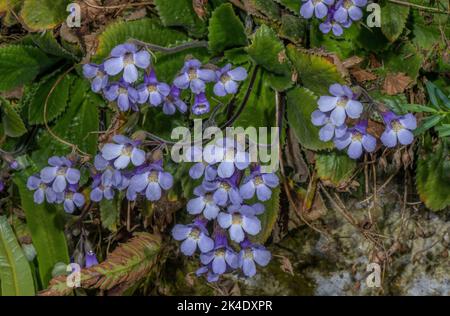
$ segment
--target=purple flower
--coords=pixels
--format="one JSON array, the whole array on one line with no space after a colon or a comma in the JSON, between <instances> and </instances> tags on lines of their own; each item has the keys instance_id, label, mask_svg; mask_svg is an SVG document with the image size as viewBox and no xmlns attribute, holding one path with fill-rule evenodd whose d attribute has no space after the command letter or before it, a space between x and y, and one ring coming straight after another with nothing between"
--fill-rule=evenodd
<instances>
[{"instance_id":1,"label":"purple flower","mask_svg":"<svg viewBox=\"0 0 450 316\"><path fill-rule=\"evenodd\" d=\"M333 17L337 22L342 23L346 23L348 20L357 21L361 19L363 15L363 13L360 7L363 7L367 4L367 0L340 0L336 5L336 10L334 13Z\"/></svg>"},{"instance_id":2,"label":"purple flower","mask_svg":"<svg viewBox=\"0 0 450 316\"><path fill-rule=\"evenodd\" d=\"M5 187L5 183L1 180L0 181L0 192L2 192L3 191Z\"/></svg>"},{"instance_id":3,"label":"purple flower","mask_svg":"<svg viewBox=\"0 0 450 316\"><path fill-rule=\"evenodd\" d=\"M262 174L258 165L252 172L249 177L246 178L240 188L240 194L243 199L252 199L256 192L259 201L266 201L270 199L272 194L271 189L277 187L279 184L279 180L276 174L272 173L266 173Z\"/></svg>"},{"instance_id":4,"label":"purple flower","mask_svg":"<svg viewBox=\"0 0 450 316\"><path fill-rule=\"evenodd\" d=\"M246 79L248 75L246 69L242 67L238 67L232 70L231 71L232 64L228 64L220 70L216 72L216 76L218 80L214 87L214 93L218 96L222 97L228 94L236 94L238 89L238 82Z\"/></svg>"},{"instance_id":5,"label":"purple flower","mask_svg":"<svg viewBox=\"0 0 450 316\"><path fill-rule=\"evenodd\" d=\"M40 171L40 177L44 183L48 184L52 183L52 188L54 192L58 193L62 192L66 189L67 183L75 185L79 183L80 177L80 171L72 167L72 162L65 157L61 157L53 156L48 161L50 167L46 167Z\"/></svg>"},{"instance_id":6,"label":"purple flower","mask_svg":"<svg viewBox=\"0 0 450 316\"><path fill-rule=\"evenodd\" d=\"M13 170L19 170L21 167L20 163L16 160L14 160L9 163L9 167Z\"/></svg>"},{"instance_id":7,"label":"purple flower","mask_svg":"<svg viewBox=\"0 0 450 316\"><path fill-rule=\"evenodd\" d=\"M103 158L109 161L114 160L114 166L118 169L125 169L129 165L130 161L135 166L140 166L145 162L146 156L145 152L137 147L140 142L133 141L126 137L121 135L117 135L112 138L118 144L109 143L104 145L101 150L101 154Z\"/></svg>"},{"instance_id":8,"label":"purple flower","mask_svg":"<svg viewBox=\"0 0 450 316\"><path fill-rule=\"evenodd\" d=\"M168 95L164 97L163 104L163 112L167 115L173 115L176 111L177 108L181 113L185 113L187 110L187 106L185 102L180 98L181 92L181 90L175 86L172 86Z\"/></svg>"},{"instance_id":9,"label":"purple flower","mask_svg":"<svg viewBox=\"0 0 450 316\"><path fill-rule=\"evenodd\" d=\"M198 179L202 177L204 175L206 181L212 181L216 178L217 174L217 170L212 166L204 162L200 162L195 164L190 168L189 173L190 177L193 179Z\"/></svg>"},{"instance_id":10,"label":"purple flower","mask_svg":"<svg viewBox=\"0 0 450 316\"><path fill-rule=\"evenodd\" d=\"M229 178L235 173L236 169L243 170L247 168L250 164L250 157L248 153L244 151L244 147L233 139L228 138L218 139L214 148L213 149L215 157L215 161L219 162L217 170L219 177L224 178Z\"/></svg>"},{"instance_id":11,"label":"purple flower","mask_svg":"<svg viewBox=\"0 0 450 316\"><path fill-rule=\"evenodd\" d=\"M137 88L138 96L138 102L142 104L148 102L152 106L156 107L160 105L163 101L169 94L171 89L169 85L165 83L158 82L154 69L152 69L149 75L144 75L144 83Z\"/></svg>"},{"instance_id":12,"label":"purple flower","mask_svg":"<svg viewBox=\"0 0 450 316\"><path fill-rule=\"evenodd\" d=\"M135 44L130 44L126 44L118 45L111 51L111 58L110 58L104 62L104 69L108 75L113 76L118 74L124 70L123 79L128 83L134 83L138 78L138 71L136 67L143 69L147 68L150 65L151 59L150 53L143 49L139 51Z\"/></svg>"},{"instance_id":13,"label":"purple flower","mask_svg":"<svg viewBox=\"0 0 450 316\"><path fill-rule=\"evenodd\" d=\"M80 208L84 205L85 201L85 199L83 195L77 192L75 187L71 188L64 193L63 204L64 202L64 210L68 213L73 213L76 205L79 209Z\"/></svg>"},{"instance_id":14,"label":"purple flower","mask_svg":"<svg viewBox=\"0 0 450 316\"><path fill-rule=\"evenodd\" d=\"M110 200L114 198L114 192L112 188L112 177L104 177L103 178L104 174L98 174L94 176L94 180L92 186L92 191L90 192L90 196L91 200L95 202L99 202L104 198L108 200Z\"/></svg>"},{"instance_id":15,"label":"purple flower","mask_svg":"<svg viewBox=\"0 0 450 316\"><path fill-rule=\"evenodd\" d=\"M217 216L220 210L213 198L213 194L211 192L207 192L202 186L199 186L194 189L194 193L197 197L188 201L187 206L187 210L189 214L196 215L203 213L204 217L209 220L215 219Z\"/></svg>"},{"instance_id":16,"label":"purple flower","mask_svg":"<svg viewBox=\"0 0 450 316\"><path fill-rule=\"evenodd\" d=\"M319 136L320 140L325 142L329 141L335 137L337 138L341 137L345 134L347 130L347 126L345 124L337 127L331 122L330 115L326 113L321 112L320 110L317 110L312 113L311 118L313 125L318 126L323 126L319 132Z\"/></svg>"},{"instance_id":17,"label":"purple flower","mask_svg":"<svg viewBox=\"0 0 450 316\"><path fill-rule=\"evenodd\" d=\"M105 185L119 186L121 184L122 180L122 175L120 171L114 168L114 165L112 161L109 161L103 158L102 154L97 154L94 159L94 166L97 171L101 171L101 183Z\"/></svg>"},{"instance_id":18,"label":"purple flower","mask_svg":"<svg viewBox=\"0 0 450 316\"><path fill-rule=\"evenodd\" d=\"M86 268L90 268L91 267L99 264L98 260L97 259L96 254L91 250L92 251L88 251L85 257L85 266Z\"/></svg>"},{"instance_id":19,"label":"purple flower","mask_svg":"<svg viewBox=\"0 0 450 316\"><path fill-rule=\"evenodd\" d=\"M129 196L134 196L134 193L145 193L148 200L152 201L156 201L160 199L162 194L162 190L169 190L173 185L173 178L171 174L167 172L164 172L161 166L161 161L157 164L153 164L148 167L143 169L140 173L135 175L131 178L129 186L128 185Z\"/></svg>"},{"instance_id":20,"label":"purple flower","mask_svg":"<svg viewBox=\"0 0 450 316\"><path fill-rule=\"evenodd\" d=\"M373 152L376 147L376 138L366 132L367 126L367 120L363 120L358 123L355 127L349 129L347 133L343 137L334 139L334 142L337 149L342 150L348 147L348 151L347 152L350 158L357 159L361 156L363 152L363 148L368 152Z\"/></svg>"},{"instance_id":21,"label":"purple flower","mask_svg":"<svg viewBox=\"0 0 450 316\"><path fill-rule=\"evenodd\" d=\"M208 192L213 192L213 199L216 204L220 206L225 206L229 201L233 204L242 204L242 198L237 187L237 180L238 174L234 174L231 178L225 179L217 178L219 179L209 182L205 180L202 184L203 188Z\"/></svg>"},{"instance_id":22,"label":"purple flower","mask_svg":"<svg viewBox=\"0 0 450 316\"><path fill-rule=\"evenodd\" d=\"M27 181L27 188L32 191L35 191L33 198L35 203L38 204L43 204L45 197L48 203L53 203L56 201L56 194L47 184L42 181L38 175L36 176L30 176Z\"/></svg>"},{"instance_id":23,"label":"purple flower","mask_svg":"<svg viewBox=\"0 0 450 316\"><path fill-rule=\"evenodd\" d=\"M180 248L182 253L187 256L193 255L195 251L198 247L202 253L210 252L214 247L214 242L209 236L208 238L208 233L205 227L205 222L199 219L196 219L193 224L187 225L183 225L179 224L175 225L172 231L172 235L175 240L179 241L183 241Z\"/></svg>"},{"instance_id":24,"label":"purple flower","mask_svg":"<svg viewBox=\"0 0 450 316\"><path fill-rule=\"evenodd\" d=\"M410 113L402 116L397 115L389 111L382 113L386 125L386 129L381 136L381 140L383 144L387 147L391 148L397 146L397 139L400 144L404 145L408 145L413 142L414 136L411 131L417 128L417 123L416 119L414 115Z\"/></svg>"},{"instance_id":25,"label":"purple flower","mask_svg":"<svg viewBox=\"0 0 450 316\"><path fill-rule=\"evenodd\" d=\"M201 263L206 266L211 265L212 272L216 275L220 275L224 273L229 269L236 269L238 266L238 259L237 255L229 246L225 235L221 232L215 234L215 241L214 248L211 252L203 253L200 256Z\"/></svg>"},{"instance_id":26,"label":"purple flower","mask_svg":"<svg viewBox=\"0 0 450 316\"><path fill-rule=\"evenodd\" d=\"M131 108L132 110L137 111L138 109L136 103L138 100L138 92L129 84L121 80L120 82L112 84L105 89L104 94L106 99L111 102L116 101L118 106L121 111L126 112Z\"/></svg>"},{"instance_id":27,"label":"purple flower","mask_svg":"<svg viewBox=\"0 0 450 316\"><path fill-rule=\"evenodd\" d=\"M202 115L208 113L210 110L210 104L206 97L205 93L202 93L195 95L194 104L192 107L192 113L195 115Z\"/></svg>"},{"instance_id":28,"label":"purple flower","mask_svg":"<svg viewBox=\"0 0 450 316\"><path fill-rule=\"evenodd\" d=\"M83 75L87 78L91 80L91 87L92 91L97 93L103 90L108 85L109 77L105 71L103 65L99 65L91 63L89 64L85 64L83 67Z\"/></svg>"},{"instance_id":29,"label":"purple flower","mask_svg":"<svg viewBox=\"0 0 450 316\"><path fill-rule=\"evenodd\" d=\"M206 87L206 83L211 82L216 80L216 75L214 71L207 69L201 68L201 62L196 59L192 59L185 62L184 66L181 71L181 75L177 77L174 81L174 85L180 89L185 89L190 88L194 94L198 94L204 92Z\"/></svg>"},{"instance_id":30,"label":"purple flower","mask_svg":"<svg viewBox=\"0 0 450 316\"><path fill-rule=\"evenodd\" d=\"M256 267L255 262L259 265L264 267L269 263L271 259L271 255L269 251L265 247L258 245L253 244L247 240L246 240L240 244L242 249L239 254L238 259L239 267L241 267L245 276L250 277L256 275Z\"/></svg>"},{"instance_id":31,"label":"purple flower","mask_svg":"<svg viewBox=\"0 0 450 316\"><path fill-rule=\"evenodd\" d=\"M326 16L328 12L328 8L327 5L332 5L334 1L335 0L303 0L301 1L305 2L302 6L300 10L300 15L306 19L310 19L313 15L314 13L317 18L321 19Z\"/></svg>"},{"instance_id":32,"label":"purple flower","mask_svg":"<svg viewBox=\"0 0 450 316\"><path fill-rule=\"evenodd\" d=\"M218 214L217 220L220 226L224 229L229 229L230 239L238 243L244 240L246 232L250 235L256 235L260 232L261 228L261 223L259 219L254 215L254 211L249 206L245 205L231 205L228 209L228 213L222 212Z\"/></svg>"},{"instance_id":33,"label":"purple flower","mask_svg":"<svg viewBox=\"0 0 450 316\"><path fill-rule=\"evenodd\" d=\"M210 265L200 267L196 272L196 275L199 277L204 274L207 274L207 281L211 283L216 282L219 280L220 275L218 274L214 274L212 271L212 264L208 264Z\"/></svg>"},{"instance_id":34,"label":"purple flower","mask_svg":"<svg viewBox=\"0 0 450 316\"><path fill-rule=\"evenodd\" d=\"M363 110L363 106L359 101L355 100L356 96L350 88L336 83L330 86L329 91L333 96L321 96L318 101L319 110L323 112L331 112L330 117L331 122L336 126L342 126L345 122L347 115L351 118L355 119L359 118Z\"/></svg>"}]
</instances>

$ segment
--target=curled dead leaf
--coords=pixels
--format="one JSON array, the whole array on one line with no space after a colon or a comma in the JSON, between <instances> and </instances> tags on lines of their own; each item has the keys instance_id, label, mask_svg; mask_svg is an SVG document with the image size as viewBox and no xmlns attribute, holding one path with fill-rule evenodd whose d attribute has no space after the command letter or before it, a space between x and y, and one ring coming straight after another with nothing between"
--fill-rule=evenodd
<instances>
[{"instance_id":1,"label":"curled dead leaf","mask_svg":"<svg viewBox=\"0 0 450 316\"><path fill-rule=\"evenodd\" d=\"M404 92L405 90L413 80L409 77L403 73L396 73L394 74L390 73L386 76L383 87L383 92L389 95L394 95L399 94Z\"/></svg>"}]
</instances>

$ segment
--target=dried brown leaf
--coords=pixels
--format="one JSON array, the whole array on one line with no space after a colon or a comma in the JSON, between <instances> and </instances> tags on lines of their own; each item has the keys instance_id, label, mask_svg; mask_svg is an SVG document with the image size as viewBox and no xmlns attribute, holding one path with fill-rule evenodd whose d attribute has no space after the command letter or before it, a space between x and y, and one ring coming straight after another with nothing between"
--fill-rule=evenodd
<instances>
[{"instance_id":1,"label":"dried brown leaf","mask_svg":"<svg viewBox=\"0 0 450 316\"><path fill-rule=\"evenodd\" d=\"M403 93L405 90L413 80L409 77L403 73L390 73L386 76L383 87L383 92L389 95L395 95L401 93Z\"/></svg>"}]
</instances>

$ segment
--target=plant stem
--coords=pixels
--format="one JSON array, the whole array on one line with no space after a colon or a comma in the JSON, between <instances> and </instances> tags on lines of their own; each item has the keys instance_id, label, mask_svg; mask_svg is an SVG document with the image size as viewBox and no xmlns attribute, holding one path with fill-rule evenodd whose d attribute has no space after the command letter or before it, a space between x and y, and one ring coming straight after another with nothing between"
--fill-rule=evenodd
<instances>
[{"instance_id":1,"label":"plant stem","mask_svg":"<svg viewBox=\"0 0 450 316\"><path fill-rule=\"evenodd\" d=\"M448 14L450 15L450 10L448 11L441 10L437 8L434 8L420 5L407 2L408 1L394 0L388 0L388 2L410 7L415 8L422 10L433 12L437 13Z\"/></svg>"},{"instance_id":2,"label":"plant stem","mask_svg":"<svg viewBox=\"0 0 450 316\"><path fill-rule=\"evenodd\" d=\"M183 51L188 49L195 48L207 48L208 46L208 42L206 41L197 41L187 42L175 47L166 47L160 46L155 44L147 43L143 41L135 39L132 39L128 42L135 44L145 47L151 51L160 52L171 54Z\"/></svg>"}]
</instances>

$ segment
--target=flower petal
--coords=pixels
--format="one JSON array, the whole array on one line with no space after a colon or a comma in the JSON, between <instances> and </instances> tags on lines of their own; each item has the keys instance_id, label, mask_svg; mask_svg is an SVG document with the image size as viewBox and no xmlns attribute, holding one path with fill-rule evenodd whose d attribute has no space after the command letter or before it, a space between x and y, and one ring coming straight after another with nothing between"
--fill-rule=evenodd
<instances>
[{"instance_id":1,"label":"flower petal","mask_svg":"<svg viewBox=\"0 0 450 316\"><path fill-rule=\"evenodd\" d=\"M321 96L318 101L319 110L323 112L328 112L334 109L339 98L337 97L325 96Z\"/></svg>"},{"instance_id":2,"label":"flower petal","mask_svg":"<svg viewBox=\"0 0 450 316\"><path fill-rule=\"evenodd\" d=\"M401 145L408 145L412 143L414 139L414 134L413 136L412 132L407 129L400 129L397 133L398 139Z\"/></svg>"},{"instance_id":3,"label":"flower petal","mask_svg":"<svg viewBox=\"0 0 450 316\"><path fill-rule=\"evenodd\" d=\"M124 66L123 57L114 57L105 61L104 66L105 71L108 75L113 76L117 75L118 74L123 70Z\"/></svg>"},{"instance_id":4,"label":"flower petal","mask_svg":"<svg viewBox=\"0 0 450 316\"><path fill-rule=\"evenodd\" d=\"M184 225L178 224L174 226L174 227L172 230L172 236L175 240L180 241L186 239L192 230L191 227Z\"/></svg>"},{"instance_id":5,"label":"flower petal","mask_svg":"<svg viewBox=\"0 0 450 316\"><path fill-rule=\"evenodd\" d=\"M217 217L217 221L220 227L224 228L225 229L230 227L232 223L232 215L227 213L222 212L220 213L219 213Z\"/></svg>"}]
</instances>

